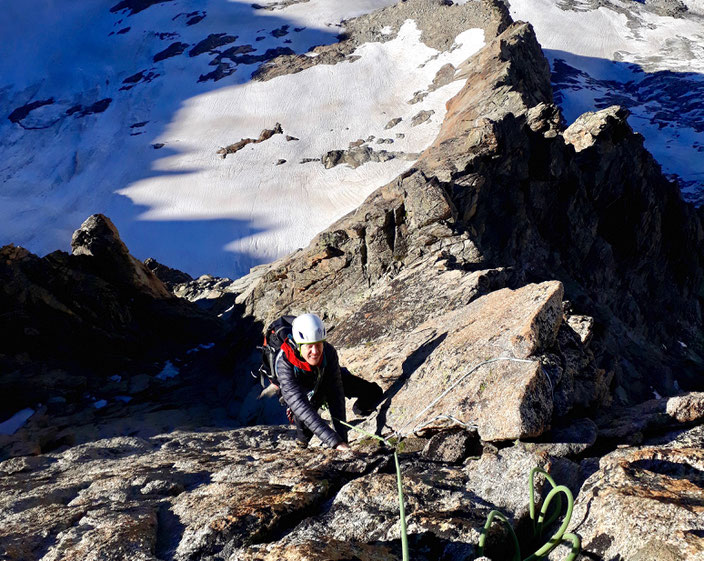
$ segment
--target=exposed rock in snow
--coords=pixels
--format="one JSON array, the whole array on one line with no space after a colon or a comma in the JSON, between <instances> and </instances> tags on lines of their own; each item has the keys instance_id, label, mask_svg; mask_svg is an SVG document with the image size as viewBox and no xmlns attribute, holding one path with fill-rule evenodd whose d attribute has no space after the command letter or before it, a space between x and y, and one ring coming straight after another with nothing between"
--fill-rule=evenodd
<instances>
[{"instance_id":1,"label":"exposed rock in snow","mask_svg":"<svg viewBox=\"0 0 704 561\"><path fill-rule=\"evenodd\" d=\"M342 164L345 164L354 169L368 162L383 162L398 158L404 160L415 161L420 154L416 153L411 154L402 152L395 152L384 150L377 151L368 146L359 146L344 150L333 150L322 156L321 161L326 170ZM377 144L382 143L381 141L386 139L378 139Z\"/></svg>"},{"instance_id":2,"label":"exposed rock in snow","mask_svg":"<svg viewBox=\"0 0 704 561\"><path fill-rule=\"evenodd\" d=\"M400 116L392 119L384 126L385 131L386 130L391 129L401 122L403 120Z\"/></svg>"},{"instance_id":3,"label":"exposed rock in snow","mask_svg":"<svg viewBox=\"0 0 704 561\"><path fill-rule=\"evenodd\" d=\"M240 150L249 144L263 142L269 139L276 134L283 134L283 130L279 122L271 129L263 129L257 139L246 138L218 150L217 154L221 155L224 160L228 154L233 154Z\"/></svg>"},{"instance_id":4,"label":"exposed rock in snow","mask_svg":"<svg viewBox=\"0 0 704 561\"><path fill-rule=\"evenodd\" d=\"M429 120L434 113L432 110L428 111L424 110L414 116L411 121L412 126L417 126Z\"/></svg>"}]
</instances>

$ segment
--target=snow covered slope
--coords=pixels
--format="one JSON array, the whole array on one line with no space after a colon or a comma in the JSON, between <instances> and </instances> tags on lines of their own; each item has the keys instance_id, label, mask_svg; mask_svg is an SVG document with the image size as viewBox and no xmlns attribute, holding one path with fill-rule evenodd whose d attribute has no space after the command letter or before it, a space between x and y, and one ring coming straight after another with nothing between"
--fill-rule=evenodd
<instances>
[{"instance_id":1,"label":"snow covered slope","mask_svg":"<svg viewBox=\"0 0 704 561\"><path fill-rule=\"evenodd\" d=\"M645 137L645 145L662 166L664 173L679 177L684 198L704 204L704 0L647 0L643 2L610 0L510 0L510 11L513 18L531 23L551 65L556 98L568 123L584 112L617 104L627 107L632 113L628 123Z\"/></svg>"},{"instance_id":2,"label":"snow covered slope","mask_svg":"<svg viewBox=\"0 0 704 561\"><path fill-rule=\"evenodd\" d=\"M333 221L358 206L369 193L401 173L436 136L445 113L445 103L463 84L453 80L454 68L485 44L481 29L461 30L443 51L426 45L413 18L376 31L376 39L357 44L354 51L317 65L305 59L332 57L331 52L311 47L335 44L342 30L341 21L393 4L395 0L261 0L257 3L220 0L99 0L77 3L71 0L8 2L0 16L0 29L5 55L0 60L0 244L15 243L42 255L57 248L68 249L71 233L93 212L108 214L133 254L142 259L150 256L195 275L206 273L234 277L303 245ZM252 79L253 75L278 55L307 54L294 70L279 69L270 79Z\"/></svg>"}]
</instances>

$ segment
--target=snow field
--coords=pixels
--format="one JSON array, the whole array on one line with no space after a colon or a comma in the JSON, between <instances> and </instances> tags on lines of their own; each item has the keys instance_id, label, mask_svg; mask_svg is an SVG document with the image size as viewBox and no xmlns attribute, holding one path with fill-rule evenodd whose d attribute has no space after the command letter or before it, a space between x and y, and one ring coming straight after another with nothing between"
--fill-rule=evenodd
<instances>
[{"instance_id":1,"label":"snow field","mask_svg":"<svg viewBox=\"0 0 704 561\"><path fill-rule=\"evenodd\" d=\"M190 99L158 141L169 144L178 142L179 153L156 162L158 170L171 173L191 168L191 173L162 176L140 181L119 192L138 204L151 208L141 218L151 220L188 218L193 219L232 217L245 219L263 231L229 243L225 249L251 253L266 262L305 244L333 221L357 207L373 190L398 176L411 162L398 159L383 163L368 163L356 169L343 165L327 170L319 162L299 163L303 158L318 158L330 150L347 148L350 142L371 136L394 139L397 132L407 135L391 144L369 144L376 150L419 152L428 146L437 134L445 112L444 103L459 91L463 83L457 81L431 93L421 104L407 104L421 84L429 85L440 67L447 63L459 64L483 45L483 31L471 29L458 37L458 49L440 55L420 42L420 32L412 21L406 22L395 39L386 43L364 44L354 53L361 58L355 62L315 66L305 71L264 82L252 82L215 91ZM280 122L285 132L259 144L251 144L222 160L215 154L218 148L244 138L257 138L261 130ZM430 121L412 128L409 120L422 109L436 111ZM388 131L383 128L394 117L403 117L403 122ZM192 184L208 185L207 191L193 192ZM286 134L298 137L300 141L286 141ZM209 163L195 171L196 162ZM280 158L287 163L274 166Z\"/></svg>"},{"instance_id":2,"label":"snow field","mask_svg":"<svg viewBox=\"0 0 704 561\"><path fill-rule=\"evenodd\" d=\"M376 136L369 144L374 150L420 152L433 141L444 116L444 104L463 84L457 81L431 93L419 104L407 104L415 92L427 88L442 64L459 64L485 44L480 29L461 33L452 51L440 54L421 43L419 30L408 20L396 37L385 43L360 45L356 53L361 59L329 66L322 65L265 82L254 82L249 78L258 65L238 65L233 74L217 82L197 82L198 76L212 71L213 53L190 57L187 53L154 63L151 57L177 41L194 45L210 34L225 33L239 37L231 45L251 45L256 56L270 48L287 47L302 54L315 45L332 43L341 31L340 20L395 3L391 0L313 0L272 11L252 9L250 3L182 0L156 5L134 15L108 13L114 2L96 2L81 10L68 0L29 0L29 10L12 7L0 21L0 29L14 53L0 62L0 109L7 114L24 104L52 98L55 103L33 110L21 124L40 128L28 131L7 120L0 121L0 243L16 243L40 254L67 247L72 233L90 213L103 212L114 221L131 252L140 259L151 257L197 276L204 273L234 277L246 273L252 265L272 260L305 244L322 229L360 204L367 195L412 164L402 159L366 164L354 170L344 165L326 170L320 162L298 163L304 158L319 158L331 149L346 149L351 141ZM216 150L244 138L254 138L279 121L285 133L221 159ZM86 107L106 97L113 100L103 113L78 118L65 112L74 106ZM410 119L421 110L435 111L429 121L411 128ZM195 11L208 15L190 27L184 21ZM403 117L402 123L387 131L383 127L393 117ZM276 38L271 31L288 26L288 35ZM128 83L123 81L140 73L148 78ZM394 144L376 144L377 138L393 138ZM286 133L301 140L286 142Z\"/></svg>"}]
</instances>

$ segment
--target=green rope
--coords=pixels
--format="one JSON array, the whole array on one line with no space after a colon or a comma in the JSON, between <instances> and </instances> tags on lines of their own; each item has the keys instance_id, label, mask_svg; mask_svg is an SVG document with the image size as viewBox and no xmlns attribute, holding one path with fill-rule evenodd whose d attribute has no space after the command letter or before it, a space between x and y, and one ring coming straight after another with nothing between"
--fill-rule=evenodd
<instances>
[{"instance_id":1,"label":"green rope","mask_svg":"<svg viewBox=\"0 0 704 561\"><path fill-rule=\"evenodd\" d=\"M543 469L537 467L530 471L529 482L529 495L530 497L529 512L533 527L533 533L536 538L541 532L542 526L538 527L536 523L535 512L534 485L534 477L536 473L541 473L551 485L553 489L559 487L552 477ZM550 526L558 517L562 507L561 497L558 494L556 508L548 521L544 523L544 526Z\"/></svg>"},{"instance_id":2,"label":"green rope","mask_svg":"<svg viewBox=\"0 0 704 561\"><path fill-rule=\"evenodd\" d=\"M514 543L514 552L513 561L521 561L520 556L520 547L517 536L507 517L497 510L492 510L488 516L487 521L482 529L478 545L478 549L479 557L482 557L484 553L484 548L487 534L490 527L493 522L494 518L497 518L505 524L509 531Z\"/></svg>"},{"instance_id":3,"label":"green rope","mask_svg":"<svg viewBox=\"0 0 704 561\"><path fill-rule=\"evenodd\" d=\"M396 446L392 446L391 443L382 437L370 433L341 420L337 419L342 424L355 431L377 440L394 449L394 459L397 478L397 484L399 500L400 533L402 549L402 557L403 561L410 561L406 519L405 512L403 488L401 470L397 450L401 440L397 441Z\"/></svg>"},{"instance_id":4,"label":"green rope","mask_svg":"<svg viewBox=\"0 0 704 561\"><path fill-rule=\"evenodd\" d=\"M561 495L565 495L567 502L567 507L562 524L543 546L522 561L532 561L544 559L552 550L564 540L569 540L572 544L572 549L565 561L574 561L579 553L581 546L580 538L573 533L565 534L566 530L570 522L574 506L574 499L570 490L565 485L557 485L553 478L544 470L537 467L530 471L529 482L529 494L530 498L529 513L532 522L534 538L537 539L541 537L545 527L549 527L559 516L562 510ZM521 561L520 547L515 532L504 515L497 511L491 511L480 537L478 550L479 556L483 556L487 532L494 519L499 518L509 528L514 544L514 561ZM534 477L537 472L543 474L552 487L540 509L536 520L536 509L534 483ZM546 519L552 499L556 499L556 507L552 514Z\"/></svg>"}]
</instances>

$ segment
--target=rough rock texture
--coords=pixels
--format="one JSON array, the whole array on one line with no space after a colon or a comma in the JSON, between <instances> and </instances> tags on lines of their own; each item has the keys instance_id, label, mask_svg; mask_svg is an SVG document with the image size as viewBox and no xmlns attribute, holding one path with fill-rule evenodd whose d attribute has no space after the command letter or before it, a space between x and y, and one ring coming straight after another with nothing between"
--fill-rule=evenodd
<instances>
[{"instance_id":1,"label":"rough rock texture","mask_svg":"<svg viewBox=\"0 0 704 561\"><path fill-rule=\"evenodd\" d=\"M403 340L377 340L374 345L349 346L340 352L341 361L353 371L365 371L366 377L380 384L385 391L385 400L380 407L376 420L376 430L408 433L418 426L445 412L477 427L482 440L510 440L522 437L539 436L549 425L552 413L551 382L542 369L539 361L527 359L554 344L562 317L562 286L558 283L546 283L542 285L529 285L518 290L503 289L479 298L467 306L427 321L408 331ZM438 404L422 414L417 405L440 395L473 366L495 357L506 357L520 360L503 360L482 366ZM392 322L393 318L379 314L374 322ZM364 331L356 336L366 339ZM385 357L375 362L377 356Z\"/></svg>"},{"instance_id":2,"label":"rough rock texture","mask_svg":"<svg viewBox=\"0 0 704 561\"><path fill-rule=\"evenodd\" d=\"M564 484L576 491L581 483L578 465L566 459L554 457L543 451L539 451L523 445L518 445L498 451L488 446L479 459L465 462L464 470L468 477L468 489L480 499L494 505L500 510L517 521L528 516L529 508L529 476L532 469L538 467L548 471L560 484ZM535 477L536 497L540 497L550 488L543 476Z\"/></svg>"},{"instance_id":3,"label":"rough rock texture","mask_svg":"<svg viewBox=\"0 0 704 561\"><path fill-rule=\"evenodd\" d=\"M71 242L72 256L90 256L90 267L99 275L109 277L117 283L136 289L156 298L168 299L173 297L163 284L145 265L130 255L127 248L120 238L117 230L113 223L104 215L97 214L89 217L73 235Z\"/></svg>"},{"instance_id":4,"label":"rough rock texture","mask_svg":"<svg viewBox=\"0 0 704 561\"><path fill-rule=\"evenodd\" d=\"M454 430L442 431L432 437L423 449L422 456L427 459L449 463L459 463L469 456L481 451L476 432L471 432L462 429Z\"/></svg>"},{"instance_id":5,"label":"rough rock texture","mask_svg":"<svg viewBox=\"0 0 704 561\"><path fill-rule=\"evenodd\" d=\"M665 445L655 447L629 448L616 451L601 459L598 470L585 482L577 499L574 514L568 531L576 532L582 537L583 553L578 559L621 559L625 561L641 561L699 560L704 559L704 506L701 501L704 494L704 455L700 446L693 447ZM560 547L550 559L564 559L566 551Z\"/></svg>"},{"instance_id":6,"label":"rough rock texture","mask_svg":"<svg viewBox=\"0 0 704 561\"><path fill-rule=\"evenodd\" d=\"M120 437L100 440L43 455L19 457L0 462L0 551L6 561L75 559L209 561L401 559L396 479L390 450L365 443L346 453L315 447L302 450L295 445L295 433L292 427L254 427L231 430L174 431L146 438ZM411 450L429 447L434 440L409 442L410 450L400 455L410 546L413 559L450 561L475 558L480 530L490 509L500 509L515 523L521 536L528 522L528 475L536 466L547 470L558 483L567 485L578 498L570 529L581 535L586 552L582 559L665 560L702 558L702 448L704 433L701 426L670 438L665 445L620 449L604 457L596 468L591 460L579 464L522 442L499 450L487 445L460 465L435 457L429 460ZM497 525L489 534L489 553L493 559L510 558L507 537ZM544 496L549 487L541 476L536 478L536 497ZM436 433L447 442L460 433ZM552 559L565 559L566 553L562 551Z\"/></svg>"},{"instance_id":7,"label":"rough rock texture","mask_svg":"<svg viewBox=\"0 0 704 561\"><path fill-rule=\"evenodd\" d=\"M681 396L676 396L667 400L666 411L668 416L673 418L677 421L683 423L687 422L698 421L704 418L704 393L700 392L696 392Z\"/></svg>"},{"instance_id":8,"label":"rough rock texture","mask_svg":"<svg viewBox=\"0 0 704 561\"><path fill-rule=\"evenodd\" d=\"M389 472L392 462L388 451L341 453L320 448L297 449L293 428L261 427L229 431L175 432L146 439L119 437L77 446L60 453L11 459L0 463L0 511L4 519L0 529L0 548L6 561L108 559L172 560L337 559L400 559L396 476ZM404 474L409 531L416 559L456 559L458 555L473 556L481 525L489 509L467 489L467 477L460 468L440 465L430 466L411 458L402 460Z\"/></svg>"},{"instance_id":9,"label":"rough rock texture","mask_svg":"<svg viewBox=\"0 0 704 561\"><path fill-rule=\"evenodd\" d=\"M274 135L279 134L283 134L283 130L279 122L271 129L263 129L257 139L249 138L243 139L225 147L218 149L216 153L224 159L226 158L228 154L233 154L240 150L249 144L263 142L269 139Z\"/></svg>"}]
</instances>

